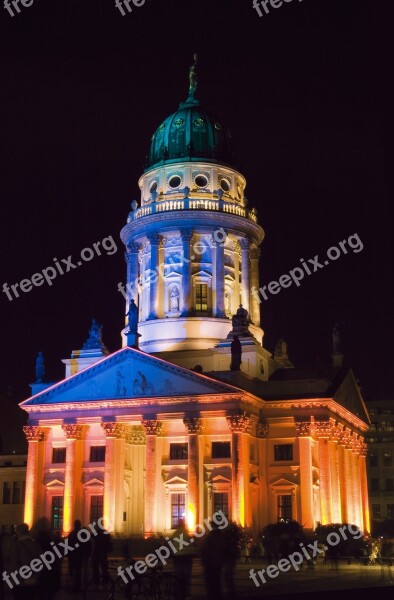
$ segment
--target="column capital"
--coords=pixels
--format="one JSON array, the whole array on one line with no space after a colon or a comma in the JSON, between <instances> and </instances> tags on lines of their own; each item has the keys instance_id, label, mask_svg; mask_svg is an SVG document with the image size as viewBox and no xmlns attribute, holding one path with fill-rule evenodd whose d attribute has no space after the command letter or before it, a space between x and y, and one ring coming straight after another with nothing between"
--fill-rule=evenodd
<instances>
[{"instance_id":1,"label":"column capital","mask_svg":"<svg viewBox=\"0 0 394 600\"><path fill-rule=\"evenodd\" d=\"M232 246L232 250L235 252L240 253L241 249L241 247L239 241L235 240L237 241L233 241Z\"/></svg>"},{"instance_id":2,"label":"column capital","mask_svg":"<svg viewBox=\"0 0 394 600\"><path fill-rule=\"evenodd\" d=\"M250 251L250 258L253 259L260 259L261 253L261 252L260 248L252 248Z\"/></svg>"},{"instance_id":3,"label":"column capital","mask_svg":"<svg viewBox=\"0 0 394 600\"><path fill-rule=\"evenodd\" d=\"M227 415L226 418L229 427L232 433L245 433L250 430L251 422L250 415L245 411L240 411L239 413Z\"/></svg>"},{"instance_id":4,"label":"column capital","mask_svg":"<svg viewBox=\"0 0 394 600\"><path fill-rule=\"evenodd\" d=\"M203 424L202 419L201 419L197 417L195 418L184 418L183 421L188 432L188 434L202 434L203 432Z\"/></svg>"},{"instance_id":5,"label":"column capital","mask_svg":"<svg viewBox=\"0 0 394 600\"><path fill-rule=\"evenodd\" d=\"M143 426L135 426L131 427L127 427L126 434L126 442L130 444L137 445L142 445L146 444L146 435Z\"/></svg>"},{"instance_id":6,"label":"column capital","mask_svg":"<svg viewBox=\"0 0 394 600\"><path fill-rule=\"evenodd\" d=\"M67 439L82 440L87 431L88 427L81 424L63 424L62 427L63 430Z\"/></svg>"},{"instance_id":7,"label":"column capital","mask_svg":"<svg viewBox=\"0 0 394 600\"><path fill-rule=\"evenodd\" d=\"M367 455L368 447L367 443L363 440L361 442L360 440L359 452L360 456L366 457Z\"/></svg>"},{"instance_id":8,"label":"column capital","mask_svg":"<svg viewBox=\"0 0 394 600\"><path fill-rule=\"evenodd\" d=\"M351 432L348 428L344 427L340 433L339 438L339 444L344 446L346 450L347 449L352 450L356 439L357 438L353 437L353 432Z\"/></svg>"},{"instance_id":9,"label":"column capital","mask_svg":"<svg viewBox=\"0 0 394 600\"><path fill-rule=\"evenodd\" d=\"M259 438L267 438L268 436L269 429L269 425L264 423L258 423L256 427L256 436Z\"/></svg>"},{"instance_id":10,"label":"column capital","mask_svg":"<svg viewBox=\"0 0 394 600\"><path fill-rule=\"evenodd\" d=\"M250 246L251 243L249 239L245 238L241 238L239 241L240 246L242 250L249 250Z\"/></svg>"},{"instance_id":11,"label":"column capital","mask_svg":"<svg viewBox=\"0 0 394 600\"><path fill-rule=\"evenodd\" d=\"M140 248L140 244L136 242L132 242L127 245L127 254L129 255L134 253L135 254L139 252Z\"/></svg>"},{"instance_id":12,"label":"column capital","mask_svg":"<svg viewBox=\"0 0 394 600\"><path fill-rule=\"evenodd\" d=\"M125 425L121 423L113 422L101 422L101 426L105 434L106 438L113 438L120 439L124 438L125 434Z\"/></svg>"},{"instance_id":13,"label":"column capital","mask_svg":"<svg viewBox=\"0 0 394 600\"><path fill-rule=\"evenodd\" d=\"M332 438L335 433L335 427L334 423L330 420L316 420L315 418L314 425L314 435L318 438Z\"/></svg>"},{"instance_id":14,"label":"column capital","mask_svg":"<svg viewBox=\"0 0 394 600\"><path fill-rule=\"evenodd\" d=\"M181 237L183 242L190 242L193 236L193 230L191 229L182 229L180 233L181 233Z\"/></svg>"},{"instance_id":15,"label":"column capital","mask_svg":"<svg viewBox=\"0 0 394 600\"><path fill-rule=\"evenodd\" d=\"M33 441L46 441L48 433L47 429L38 426L26 425L28 426L23 426L23 430L25 434L26 438L28 442Z\"/></svg>"},{"instance_id":16,"label":"column capital","mask_svg":"<svg viewBox=\"0 0 394 600\"><path fill-rule=\"evenodd\" d=\"M162 237L160 234L156 233L149 233L148 235L147 233L147 237L151 246L154 245L158 246L159 245L162 238Z\"/></svg>"},{"instance_id":17,"label":"column capital","mask_svg":"<svg viewBox=\"0 0 394 600\"><path fill-rule=\"evenodd\" d=\"M311 437L314 435L315 431L315 425L314 421L296 421L295 424L297 435L299 437Z\"/></svg>"},{"instance_id":18,"label":"column capital","mask_svg":"<svg viewBox=\"0 0 394 600\"><path fill-rule=\"evenodd\" d=\"M152 419L151 420L147 419L149 420L144 420L142 421L142 425L145 429L146 435L159 435L162 433L163 427L162 423L160 421Z\"/></svg>"}]
</instances>

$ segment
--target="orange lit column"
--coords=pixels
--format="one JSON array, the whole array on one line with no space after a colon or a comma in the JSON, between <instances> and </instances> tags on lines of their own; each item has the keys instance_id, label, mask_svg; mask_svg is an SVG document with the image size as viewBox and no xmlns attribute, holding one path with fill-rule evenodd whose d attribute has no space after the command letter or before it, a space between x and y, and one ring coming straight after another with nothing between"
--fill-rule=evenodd
<instances>
[{"instance_id":1,"label":"orange lit column","mask_svg":"<svg viewBox=\"0 0 394 600\"><path fill-rule=\"evenodd\" d=\"M249 493L245 494L246 490L245 479L245 442L244 435L248 430L250 426L250 417L244 412L232 415L226 417L230 429L232 433L232 442L231 446L232 452L232 519L243 526L245 525L245 503L247 500L245 496L249 497ZM249 481L247 481L248 493L249 491Z\"/></svg>"},{"instance_id":2,"label":"orange lit column","mask_svg":"<svg viewBox=\"0 0 394 600\"><path fill-rule=\"evenodd\" d=\"M120 483L120 474L122 474L124 469L124 459L122 460L122 447L124 447L125 425L114 422L104 422L100 424L105 434L106 438L105 468L104 475L104 503L103 501L104 523L105 527L111 532L117 531L117 517L123 506Z\"/></svg>"},{"instance_id":3,"label":"orange lit column","mask_svg":"<svg viewBox=\"0 0 394 600\"><path fill-rule=\"evenodd\" d=\"M255 248L250 250L251 269L251 289L259 290L259 260L261 252L259 248ZM256 294L251 294L250 298L251 308L251 319L255 326L260 327L260 306L259 299Z\"/></svg>"},{"instance_id":4,"label":"orange lit column","mask_svg":"<svg viewBox=\"0 0 394 600\"><path fill-rule=\"evenodd\" d=\"M145 429L146 435L146 464L145 487L145 534L151 534L156 532L157 491L156 487L157 469L157 458L156 454L157 436L161 430L161 423L156 420L145 420L141 422Z\"/></svg>"},{"instance_id":5,"label":"orange lit column","mask_svg":"<svg viewBox=\"0 0 394 600\"><path fill-rule=\"evenodd\" d=\"M184 423L188 431L188 494L187 517L187 525L190 530L194 529L199 518L199 440L199 436L202 432L202 423L200 418L185 418Z\"/></svg>"},{"instance_id":6,"label":"orange lit column","mask_svg":"<svg viewBox=\"0 0 394 600\"><path fill-rule=\"evenodd\" d=\"M83 426L76 424L65 424L62 427L66 437L66 457L64 483L64 498L63 521L63 535L67 535L73 528L75 501L75 492L77 479L76 474L76 440L81 439L83 431Z\"/></svg>"},{"instance_id":7,"label":"orange lit column","mask_svg":"<svg viewBox=\"0 0 394 600\"><path fill-rule=\"evenodd\" d=\"M243 307L250 313L250 288L249 271L250 267L249 262L249 251L250 243L248 239L244 238L240 240L242 261L241 265L242 273L242 286L241 291L242 303Z\"/></svg>"},{"instance_id":8,"label":"orange lit column","mask_svg":"<svg viewBox=\"0 0 394 600\"><path fill-rule=\"evenodd\" d=\"M352 461L353 475L354 495L354 523L363 531L363 521L362 498L361 487L360 472L359 459L360 441L359 439L353 444Z\"/></svg>"},{"instance_id":9,"label":"orange lit column","mask_svg":"<svg viewBox=\"0 0 394 600\"><path fill-rule=\"evenodd\" d=\"M332 515L332 498L331 475L330 455L329 444L329 438L331 431L331 424L328 422L315 423L317 430L319 449L319 471L320 493L321 525L329 524L333 522Z\"/></svg>"},{"instance_id":10,"label":"orange lit column","mask_svg":"<svg viewBox=\"0 0 394 600\"><path fill-rule=\"evenodd\" d=\"M37 426L24 426L23 428L28 444L28 451L26 475L25 498L24 521L31 527L38 516L37 509L38 482L42 482L42 467L40 464L40 450L39 446L42 441L45 441L46 433L43 429Z\"/></svg>"},{"instance_id":11,"label":"orange lit column","mask_svg":"<svg viewBox=\"0 0 394 600\"><path fill-rule=\"evenodd\" d=\"M183 300L182 316L186 316L190 315L192 302L191 297L191 258L190 245L193 234L192 230L187 229L181 231L183 256L182 259L182 278Z\"/></svg>"},{"instance_id":12,"label":"orange lit column","mask_svg":"<svg viewBox=\"0 0 394 600\"><path fill-rule=\"evenodd\" d=\"M338 461L338 450L337 446L338 442L335 438L328 441L330 457L331 488L332 500L332 522L337 523L341 523L342 521L341 502L340 489L339 468Z\"/></svg>"},{"instance_id":13,"label":"orange lit column","mask_svg":"<svg viewBox=\"0 0 394 600\"><path fill-rule=\"evenodd\" d=\"M149 234L148 237L150 244L150 269L149 273L150 289L150 304L148 320L154 320L158 318L157 312L158 304L159 276L159 245L161 240L161 236L157 234Z\"/></svg>"},{"instance_id":14,"label":"orange lit column","mask_svg":"<svg viewBox=\"0 0 394 600\"><path fill-rule=\"evenodd\" d=\"M345 436L343 428L341 425L338 429L338 434L339 436L337 449L338 457L340 488L341 514L342 519L340 520L343 522L350 522L348 514L348 477L346 469L345 460Z\"/></svg>"},{"instance_id":15,"label":"orange lit column","mask_svg":"<svg viewBox=\"0 0 394 600\"><path fill-rule=\"evenodd\" d=\"M345 459L346 494L347 516L347 523L355 523L355 505L354 490L355 490L354 477L359 475L354 473L354 467L353 463L351 439L348 435L344 453Z\"/></svg>"},{"instance_id":16,"label":"orange lit column","mask_svg":"<svg viewBox=\"0 0 394 600\"><path fill-rule=\"evenodd\" d=\"M315 525L313 505L313 485L312 462L312 438L314 431L314 421L308 422L297 422L296 426L298 437L300 464L300 483L301 505L301 522L306 529L313 530Z\"/></svg>"},{"instance_id":17,"label":"orange lit column","mask_svg":"<svg viewBox=\"0 0 394 600\"><path fill-rule=\"evenodd\" d=\"M365 534L370 532L370 523L369 500L368 493L367 472L366 463L367 445L363 442L361 445L359 460L359 472L361 492L363 513L363 528Z\"/></svg>"}]
</instances>

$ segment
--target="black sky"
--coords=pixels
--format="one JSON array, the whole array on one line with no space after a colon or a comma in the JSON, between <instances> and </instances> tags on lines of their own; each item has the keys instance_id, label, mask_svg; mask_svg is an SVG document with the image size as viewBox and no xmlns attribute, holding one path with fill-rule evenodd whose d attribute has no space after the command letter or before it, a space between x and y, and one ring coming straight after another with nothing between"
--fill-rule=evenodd
<instances>
[{"instance_id":1,"label":"black sky","mask_svg":"<svg viewBox=\"0 0 394 600\"><path fill-rule=\"evenodd\" d=\"M28 385L34 378L34 360L39 349L45 353L48 379L55 380L63 376L61 360L84 343L92 316L104 324L104 340L110 350L118 349L125 305L116 285L126 277L119 231L125 222L131 200L138 197L137 181L142 171L150 137L163 118L174 111L187 94L188 70L194 51L199 52L198 95L204 105L232 130L239 166L247 179L249 204L256 207L267 236L262 246L261 281L265 285L299 264L300 258L311 258L357 232L365 247L359 254L350 254L263 303L262 321L266 347L271 350L280 335L288 340L290 357L299 368L330 362L333 323L340 323L347 363L352 365L368 398L390 398L392 326L392 273L389 159L390 141L386 119L390 109L387 84L391 77L389 0L293 0L260 19L248 0L150 0L123 17L111 0L37 0L12 19L0 5L1 125L0 153L1 163L1 284L17 282L52 264L52 259L78 255L82 249L111 234L117 241L117 254L99 257L75 270L10 302L1 291L1 389L11 386L16 401L28 396Z\"/></svg>"}]
</instances>

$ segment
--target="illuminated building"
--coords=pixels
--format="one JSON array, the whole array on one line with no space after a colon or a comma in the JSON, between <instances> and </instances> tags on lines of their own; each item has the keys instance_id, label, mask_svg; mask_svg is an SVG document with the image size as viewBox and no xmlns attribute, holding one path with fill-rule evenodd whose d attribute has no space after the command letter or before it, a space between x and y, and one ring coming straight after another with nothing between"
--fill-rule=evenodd
<instances>
[{"instance_id":1,"label":"illuminated building","mask_svg":"<svg viewBox=\"0 0 394 600\"><path fill-rule=\"evenodd\" d=\"M371 421L371 428L366 437L366 441L368 445L368 451L367 468L369 484L369 492L371 511L371 519L377 523L387 519L394 519L394 409L391 402L382 400L376 401L368 401L367 406Z\"/></svg>"},{"instance_id":2,"label":"illuminated building","mask_svg":"<svg viewBox=\"0 0 394 600\"><path fill-rule=\"evenodd\" d=\"M11 526L17 525L19 523L23 522L26 469L27 456L16 454L0 454L0 533L4 531L9 531Z\"/></svg>"},{"instance_id":3,"label":"illuminated building","mask_svg":"<svg viewBox=\"0 0 394 600\"><path fill-rule=\"evenodd\" d=\"M251 292L259 288L259 247L265 235L254 210L247 207L244 176L235 169L230 137L226 129L201 106L195 95L195 69L191 69L189 96L174 114L163 121L152 138L147 167L140 179L141 205L135 203L120 236L126 247L127 277L127 311L137 305L139 341L129 318L122 333L122 348L110 355L102 342L100 328L94 322L87 343L66 360L66 379L53 385L33 384L33 396L21 405L29 414L29 423L25 430L29 444L25 519L29 524L42 513L52 517L53 526L68 533L76 517L88 524L104 514L108 527L118 535L146 535L173 530L184 515L190 528L221 508L234 520L257 533L265 524L281 519L296 519L310 531L319 523L350 521L369 531L368 497L363 437L370 424L361 395L351 370L341 367L340 356L335 356L334 366L325 373L301 373L292 367L283 339L273 355L263 346L258 296ZM231 343L236 332L242 344L242 371L230 370Z\"/></svg>"}]
</instances>

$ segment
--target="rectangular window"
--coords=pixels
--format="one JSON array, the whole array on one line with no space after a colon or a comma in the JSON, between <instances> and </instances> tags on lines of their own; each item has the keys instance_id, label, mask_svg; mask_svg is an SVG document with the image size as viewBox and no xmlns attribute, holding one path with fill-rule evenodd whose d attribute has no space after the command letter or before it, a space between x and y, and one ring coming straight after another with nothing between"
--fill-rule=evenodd
<instances>
[{"instance_id":1,"label":"rectangular window","mask_svg":"<svg viewBox=\"0 0 394 600\"><path fill-rule=\"evenodd\" d=\"M393 478L386 478L386 491L393 491L394 489L394 482Z\"/></svg>"},{"instance_id":2,"label":"rectangular window","mask_svg":"<svg viewBox=\"0 0 394 600\"><path fill-rule=\"evenodd\" d=\"M231 458L231 443L229 442L212 442L212 458L220 459L223 458Z\"/></svg>"},{"instance_id":3,"label":"rectangular window","mask_svg":"<svg viewBox=\"0 0 394 600\"><path fill-rule=\"evenodd\" d=\"M101 495L93 495L95 496L91 496L90 503L90 523L97 522L98 520L99 519L103 517L103 496Z\"/></svg>"},{"instance_id":4,"label":"rectangular window","mask_svg":"<svg viewBox=\"0 0 394 600\"><path fill-rule=\"evenodd\" d=\"M171 443L170 446L170 460L187 460L188 456L188 443Z\"/></svg>"},{"instance_id":5,"label":"rectangular window","mask_svg":"<svg viewBox=\"0 0 394 600\"><path fill-rule=\"evenodd\" d=\"M180 519L185 519L185 494L181 493L176 494L171 494L171 528L176 529L179 525Z\"/></svg>"},{"instance_id":6,"label":"rectangular window","mask_svg":"<svg viewBox=\"0 0 394 600\"><path fill-rule=\"evenodd\" d=\"M228 493L214 493L213 496L213 512L222 511L228 518L229 514L229 510Z\"/></svg>"},{"instance_id":7,"label":"rectangular window","mask_svg":"<svg viewBox=\"0 0 394 600\"><path fill-rule=\"evenodd\" d=\"M10 504L11 502L11 487L10 483L6 482L4 482L3 485L3 499L2 497L3 504Z\"/></svg>"},{"instance_id":8,"label":"rectangular window","mask_svg":"<svg viewBox=\"0 0 394 600\"><path fill-rule=\"evenodd\" d=\"M380 518L380 504L372 504L372 514L373 518Z\"/></svg>"},{"instance_id":9,"label":"rectangular window","mask_svg":"<svg viewBox=\"0 0 394 600\"><path fill-rule=\"evenodd\" d=\"M22 491L21 486L21 482L17 481L18 482L13 482L12 499L12 504L20 504L22 503L21 492Z\"/></svg>"},{"instance_id":10,"label":"rectangular window","mask_svg":"<svg viewBox=\"0 0 394 600\"><path fill-rule=\"evenodd\" d=\"M53 530L58 531L62 531L63 527L63 496L52 496L52 509L51 522Z\"/></svg>"},{"instance_id":11,"label":"rectangular window","mask_svg":"<svg viewBox=\"0 0 394 600\"><path fill-rule=\"evenodd\" d=\"M66 450L65 446L60 448L53 448L52 451L52 463L58 463L58 464L67 462L66 461Z\"/></svg>"},{"instance_id":12,"label":"rectangular window","mask_svg":"<svg viewBox=\"0 0 394 600\"><path fill-rule=\"evenodd\" d=\"M391 466L392 464L392 453L390 452L385 452L383 455L384 462L384 466Z\"/></svg>"},{"instance_id":13,"label":"rectangular window","mask_svg":"<svg viewBox=\"0 0 394 600\"><path fill-rule=\"evenodd\" d=\"M293 460L293 445L291 444L281 444L279 445L275 445L274 447L274 451L275 461L288 461Z\"/></svg>"},{"instance_id":14,"label":"rectangular window","mask_svg":"<svg viewBox=\"0 0 394 600\"><path fill-rule=\"evenodd\" d=\"M105 458L106 446L91 446L90 451L90 462L105 462Z\"/></svg>"},{"instance_id":15,"label":"rectangular window","mask_svg":"<svg viewBox=\"0 0 394 600\"><path fill-rule=\"evenodd\" d=\"M292 499L291 495L277 495L277 506L278 522L286 522L292 520Z\"/></svg>"},{"instance_id":16,"label":"rectangular window","mask_svg":"<svg viewBox=\"0 0 394 600\"><path fill-rule=\"evenodd\" d=\"M195 310L201 312L206 312L208 309L208 288L207 284L197 284L196 287L196 301Z\"/></svg>"},{"instance_id":17,"label":"rectangular window","mask_svg":"<svg viewBox=\"0 0 394 600\"><path fill-rule=\"evenodd\" d=\"M378 458L377 453L373 452L370 452L369 455L369 466L372 467L377 467L378 465Z\"/></svg>"},{"instance_id":18,"label":"rectangular window","mask_svg":"<svg viewBox=\"0 0 394 600\"><path fill-rule=\"evenodd\" d=\"M387 518L389 519L393 519L394 517L394 504L387 504Z\"/></svg>"},{"instance_id":19,"label":"rectangular window","mask_svg":"<svg viewBox=\"0 0 394 600\"><path fill-rule=\"evenodd\" d=\"M371 481L371 491L378 491L379 489L379 480L377 478L373 478L369 481Z\"/></svg>"}]
</instances>

